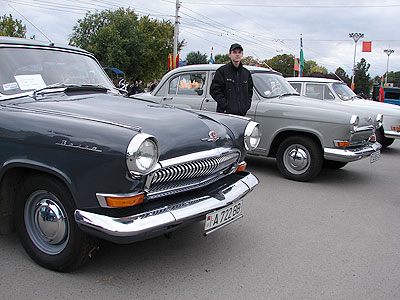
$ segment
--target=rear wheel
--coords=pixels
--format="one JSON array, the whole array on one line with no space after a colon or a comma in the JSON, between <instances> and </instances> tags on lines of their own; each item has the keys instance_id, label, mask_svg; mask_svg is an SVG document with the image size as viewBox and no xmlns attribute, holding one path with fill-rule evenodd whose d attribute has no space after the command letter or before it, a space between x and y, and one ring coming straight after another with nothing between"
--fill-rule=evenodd
<instances>
[{"instance_id":1,"label":"rear wheel","mask_svg":"<svg viewBox=\"0 0 400 300\"><path fill-rule=\"evenodd\" d=\"M46 175L34 175L28 177L24 180L21 188L17 195L16 210L16 228L23 246L26 251L32 259L40 265L53 270L62 271L70 271L80 266L88 260L91 255L97 248L97 239L87 235L80 230L74 220L74 213L75 207L71 195L64 185L58 180Z\"/></svg>"},{"instance_id":2,"label":"rear wheel","mask_svg":"<svg viewBox=\"0 0 400 300\"><path fill-rule=\"evenodd\" d=\"M277 166L283 176L289 179L299 181L308 181L318 175L322 167L323 160L322 155L322 151L318 144L311 138L304 136L293 136L286 139L279 145L277 155Z\"/></svg>"}]
</instances>

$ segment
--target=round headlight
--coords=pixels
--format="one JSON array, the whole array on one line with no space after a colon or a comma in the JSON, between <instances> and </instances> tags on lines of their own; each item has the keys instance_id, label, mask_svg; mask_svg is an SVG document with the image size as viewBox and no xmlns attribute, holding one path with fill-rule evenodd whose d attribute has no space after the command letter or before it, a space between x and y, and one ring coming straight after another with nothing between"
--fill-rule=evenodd
<instances>
[{"instance_id":1,"label":"round headlight","mask_svg":"<svg viewBox=\"0 0 400 300\"><path fill-rule=\"evenodd\" d=\"M151 172L157 163L159 158L158 142L155 138L149 135L145 134L137 134L131 141L128 146L127 151L127 159L126 159L128 170L135 175L145 175Z\"/></svg>"},{"instance_id":2,"label":"round headlight","mask_svg":"<svg viewBox=\"0 0 400 300\"><path fill-rule=\"evenodd\" d=\"M353 133L357 130L359 123L359 116L357 115L352 115L351 119L350 120L350 124L352 125L351 132Z\"/></svg>"},{"instance_id":3,"label":"round headlight","mask_svg":"<svg viewBox=\"0 0 400 300\"><path fill-rule=\"evenodd\" d=\"M246 127L244 135L244 143L246 150L252 150L256 148L259 144L261 137L261 128L259 124L255 122L251 121Z\"/></svg>"}]
</instances>

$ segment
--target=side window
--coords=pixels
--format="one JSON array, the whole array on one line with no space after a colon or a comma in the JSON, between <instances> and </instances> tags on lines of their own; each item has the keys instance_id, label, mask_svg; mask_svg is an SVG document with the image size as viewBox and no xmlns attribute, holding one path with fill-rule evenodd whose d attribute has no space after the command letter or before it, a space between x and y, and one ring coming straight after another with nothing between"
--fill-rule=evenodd
<instances>
[{"instance_id":1,"label":"side window","mask_svg":"<svg viewBox=\"0 0 400 300\"><path fill-rule=\"evenodd\" d=\"M168 94L172 94L175 95L177 91L177 88L179 77L176 77L170 81L168 90Z\"/></svg>"},{"instance_id":2,"label":"side window","mask_svg":"<svg viewBox=\"0 0 400 300\"><path fill-rule=\"evenodd\" d=\"M301 83L290 83L292 86L296 91L297 92L300 94L301 90Z\"/></svg>"},{"instance_id":3,"label":"side window","mask_svg":"<svg viewBox=\"0 0 400 300\"><path fill-rule=\"evenodd\" d=\"M333 92L331 91L327 85L325 85L324 88L324 99L328 100L332 100L335 99Z\"/></svg>"},{"instance_id":4,"label":"side window","mask_svg":"<svg viewBox=\"0 0 400 300\"><path fill-rule=\"evenodd\" d=\"M305 96L308 97L323 100L323 93L324 85L318 84L311 84L307 83L306 86Z\"/></svg>"},{"instance_id":5,"label":"side window","mask_svg":"<svg viewBox=\"0 0 400 300\"><path fill-rule=\"evenodd\" d=\"M199 96L203 95L204 91L204 86L206 78L206 73L193 73L189 74L183 74L179 76L178 89L177 95L192 95Z\"/></svg>"}]
</instances>

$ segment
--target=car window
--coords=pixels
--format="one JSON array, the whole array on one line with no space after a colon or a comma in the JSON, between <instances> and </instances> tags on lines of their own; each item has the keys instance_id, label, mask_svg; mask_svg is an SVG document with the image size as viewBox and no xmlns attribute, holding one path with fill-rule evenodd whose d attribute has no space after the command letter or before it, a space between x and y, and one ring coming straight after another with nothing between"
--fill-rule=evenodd
<instances>
[{"instance_id":1,"label":"car window","mask_svg":"<svg viewBox=\"0 0 400 300\"><path fill-rule=\"evenodd\" d=\"M179 76L178 76L174 78L170 81L169 85L168 94L172 94L175 95L177 91L178 82L179 80Z\"/></svg>"},{"instance_id":2,"label":"car window","mask_svg":"<svg viewBox=\"0 0 400 300\"><path fill-rule=\"evenodd\" d=\"M396 99L396 100L400 99L400 93L388 91L385 94L385 98L390 99Z\"/></svg>"},{"instance_id":3,"label":"car window","mask_svg":"<svg viewBox=\"0 0 400 300\"><path fill-rule=\"evenodd\" d=\"M305 96L308 97L323 100L323 93L324 85L318 84L313 84L307 83L306 86Z\"/></svg>"},{"instance_id":4,"label":"car window","mask_svg":"<svg viewBox=\"0 0 400 300\"><path fill-rule=\"evenodd\" d=\"M276 97L287 94L296 94L296 92L292 86L288 82L288 81L281 76L273 73L261 72L254 72L252 75L253 82L255 87L257 91L262 97L267 98L271 98Z\"/></svg>"},{"instance_id":5,"label":"car window","mask_svg":"<svg viewBox=\"0 0 400 300\"><path fill-rule=\"evenodd\" d=\"M333 92L331 91L327 85L325 85L324 90L324 99L328 100L332 100L335 99Z\"/></svg>"},{"instance_id":6,"label":"car window","mask_svg":"<svg viewBox=\"0 0 400 300\"><path fill-rule=\"evenodd\" d=\"M356 95L346 84L342 83L336 83L338 84L333 84L333 88L334 90L340 98L342 100L350 100L356 97Z\"/></svg>"},{"instance_id":7,"label":"car window","mask_svg":"<svg viewBox=\"0 0 400 300\"><path fill-rule=\"evenodd\" d=\"M301 83L291 83L290 81L290 83L295 90L300 94L301 90Z\"/></svg>"},{"instance_id":8,"label":"car window","mask_svg":"<svg viewBox=\"0 0 400 300\"><path fill-rule=\"evenodd\" d=\"M192 73L190 74L183 74L179 76L178 89L177 94L180 95L192 95L199 96L203 95L204 91L203 89L206 77L206 73Z\"/></svg>"}]
</instances>

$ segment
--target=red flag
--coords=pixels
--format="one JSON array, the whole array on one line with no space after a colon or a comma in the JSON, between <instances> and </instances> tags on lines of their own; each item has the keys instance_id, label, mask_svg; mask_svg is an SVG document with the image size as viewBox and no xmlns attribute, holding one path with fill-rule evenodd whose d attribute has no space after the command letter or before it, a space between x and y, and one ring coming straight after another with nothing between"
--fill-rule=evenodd
<instances>
[{"instance_id":1,"label":"red flag","mask_svg":"<svg viewBox=\"0 0 400 300\"><path fill-rule=\"evenodd\" d=\"M178 67L179 58L179 54L176 54L174 62L174 68L173 66L174 69Z\"/></svg>"},{"instance_id":2,"label":"red flag","mask_svg":"<svg viewBox=\"0 0 400 300\"><path fill-rule=\"evenodd\" d=\"M384 102L384 90L383 79L383 75L381 78L381 82L379 92L379 102Z\"/></svg>"},{"instance_id":3,"label":"red flag","mask_svg":"<svg viewBox=\"0 0 400 300\"><path fill-rule=\"evenodd\" d=\"M367 41L363 41L362 50L362 52L371 52L372 47L372 43L371 41L365 42Z\"/></svg>"},{"instance_id":4,"label":"red flag","mask_svg":"<svg viewBox=\"0 0 400 300\"><path fill-rule=\"evenodd\" d=\"M296 57L294 55L294 71L299 71L299 63Z\"/></svg>"}]
</instances>

